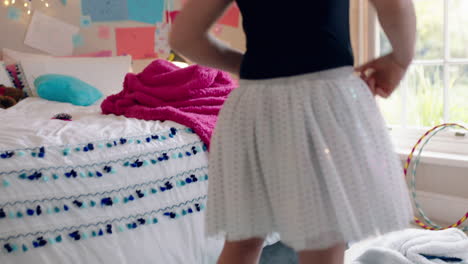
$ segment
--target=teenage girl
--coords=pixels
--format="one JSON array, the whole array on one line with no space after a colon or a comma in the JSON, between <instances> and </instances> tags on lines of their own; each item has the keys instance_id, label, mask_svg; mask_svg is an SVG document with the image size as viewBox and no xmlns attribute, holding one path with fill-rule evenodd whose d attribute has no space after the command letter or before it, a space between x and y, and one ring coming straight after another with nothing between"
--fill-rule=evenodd
<instances>
[{"instance_id":1,"label":"teenage girl","mask_svg":"<svg viewBox=\"0 0 468 264\"><path fill-rule=\"evenodd\" d=\"M257 263L265 237L272 233L279 233L282 241L298 252L301 263L342 263L346 241L357 241L373 235L406 228L413 216L409 197L401 166L394 151L384 122L373 96L389 97L396 88L406 72L414 54L415 30L414 8L411 0L371 0L393 48L391 53L354 69L349 32L349 0L236 0L243 17L243 25L247 40L247 51L243 53L219 42L209 34L209 30L233 0L190 0L178 16L173 26L170 41L173 48L194 62L228 71L240 75L240 87L232 92L221 111L212 139L209 161L210 178L206 222L207 235L224 235L226 241L218 263L249 264Z\"/></svg>"}]
</instances>

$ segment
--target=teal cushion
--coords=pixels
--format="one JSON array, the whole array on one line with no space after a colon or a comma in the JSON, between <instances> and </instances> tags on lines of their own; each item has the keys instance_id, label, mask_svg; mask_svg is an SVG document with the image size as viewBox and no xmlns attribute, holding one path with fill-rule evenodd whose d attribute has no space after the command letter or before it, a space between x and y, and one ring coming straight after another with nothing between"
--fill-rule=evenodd
<instances>
[{"instance_id":1,"label":"teal cushion","mask_svg":"<svg viewBox=\"0 0 468 264\"><path fill-rule=\"evenodd\" d=\"M39 77L34 81L34 83L38 95L42 98L53 101L66 102L80 106L90 106L102 97L102 93L96 88L74 77L70 76L54 74L47 74Z\"/></svg>"}]
</instances>

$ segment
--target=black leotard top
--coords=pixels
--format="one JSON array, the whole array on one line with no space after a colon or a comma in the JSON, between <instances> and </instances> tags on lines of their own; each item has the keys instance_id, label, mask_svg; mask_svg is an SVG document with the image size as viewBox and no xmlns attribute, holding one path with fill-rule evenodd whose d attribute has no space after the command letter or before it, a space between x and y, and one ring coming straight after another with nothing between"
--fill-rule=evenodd
<instances>
[{"instance_id":1,"label":"black leotard top","mask_svg":"<svg viewBox=\"0 0 468 264\"><path fill-rule=\"evenodd\" d=\"M247 50L244 56L239 76L244 79L260 79L290 76L308 73L345 66L353 65L353 56L350 43L349 22L349 0L298 0L289 2L288 0L236 0L243 16L243 25L247 41Z\"/></svg>"}]
</instances>

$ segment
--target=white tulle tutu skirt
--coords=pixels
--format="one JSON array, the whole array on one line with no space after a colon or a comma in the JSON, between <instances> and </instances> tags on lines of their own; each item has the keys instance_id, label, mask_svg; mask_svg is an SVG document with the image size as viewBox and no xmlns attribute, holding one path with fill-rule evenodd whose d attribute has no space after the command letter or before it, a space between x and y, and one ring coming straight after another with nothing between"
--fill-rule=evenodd
<instances>
[{"instance_id":1,"label":"white tulle tutu skirt","mask_svg":"<svg viewBox=\"0 0 468 264\"><path fill-rule=\"evenodd\" d=\"M327 248L341 242L359 240L372 235L402 229L408 226L413 216L408 192L401 165L393 148L385 125L374 98L365 83L354 74L352 66L298 76L263 80L241 80L240 87L232 92L220 114L217 126L213 135L209 159L209 187L206 224L207 235L225 235L228 240L240 240L256 237L265 237L273 233L279 233L282 241L296 250Z\"/></svg>"}]
</instances>

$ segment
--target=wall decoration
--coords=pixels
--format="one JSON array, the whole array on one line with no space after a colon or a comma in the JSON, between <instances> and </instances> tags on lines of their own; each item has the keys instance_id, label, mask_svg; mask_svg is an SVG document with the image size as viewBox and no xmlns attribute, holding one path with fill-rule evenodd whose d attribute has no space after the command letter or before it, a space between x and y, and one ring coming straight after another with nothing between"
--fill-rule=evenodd
<instances>
[{"instance_id":1,"label":"wall decoration","mask_svg":"<svg viewBox=\"0 0 468 264\"><path fill-rule=\"evenodd\" d=\"M83 27L90 27L92 25L92 21L90 16L81 16L80 19L80 26Z\"/></svg>"},{"instance_id":2,"label":"wall decoration","mask_svg":"<svg viewBox=\"0 0 468 264\"><path fill-rule=\"evenodd\" d=\"M107 26L100 26L98 29L98 37L101 39L110 39L111 31L110 33L110 28Z\"/></svg>"},{"instance_id":3,"label":"wall decoration","mask_svg":"<svg viewBox=\"0 0 468 264\"><path fill-rule=\"evenodd\" d=\"M239 27L240 11L237 5L235 3L231 5L224 14L218 21L219 24L221 24L234 27Z\"/></svg>"},{"instance_id":4,"label":"wall decoration","mask_svg":"<svg viewBox=\"0 0 468 264\"><path fill-rule=\"evenodd\" d=\"M26 0L18 1L18 2L15 0L4 0L3 3L4 5L8 7L8 6L13 7L17 4L20 6L18 7L23 6L28 10L26 12L29 16L32 13L33 1L31 0ZM42 4L46 7L48 7L50 6L48 1L46 0L41 0ZM34 2L35 3L39 2L37 1L39 0L35 1ZM11 12L17 12L15 11L17 10L13 11ZM11 19L14 19L12 18L8 17Z\"/></svg>"},{"instance_id":5,"label":"wall decoration","mask_svg":"<svg viewBox=\"0 0 468 264\"><path fill-rule=\"evenodd\" d=\"M158 56L158 58L166 58L170 55L171 51L171 49L169 43L170 24L166 23L158 23L156 24L155 37L155 45L154 49L156 52Z\"/></svg>"},{"instance_id":6,"label":"wall decoration","mask_svg":"<svg viewBox=\"0 0 468 264\"><path fill-rule=\"evenodd\" d=\"M157 22L163 22L164 6L164 0L128 0L128 16L130 20L132 20L145 23L154 24Z\"/></svg>"},{"instance_id":7,"label":"wall decoration","mask_svg":"<svg viewBox=\"0 0 468 264\"><path fill-rule=\"evenodd\" d=\"M58 19L50 17L38 11L35 11L27 31L24 43L29 46L40 50L56 56L65 56L72 55L73 51L73 44L72 40L74 35L78 33L79 29L78 27L68 24Z\"/></svg>"},{"instance_id":8,"label":"wall decoration","mask_svg":"<svg viewBox=\"0 0 468 264\"><path fill-rule=\"evenodd\" d=\"M79 47L84 45L84 37L80 34L75 34L75 36L74 34L72 38L73 46L75 47Z\"/></svg>"},{"instance_id":9,"label":"wall decoration","mask_svg":"<svg viewBox=\"0 0 468 264\"><path fill-rule=\"evenodd\" d=\"M116 21L127 20L128 16L128 11L127 0L82 0L81 4L82 8L82 14L87 15L91 17L92 21L97 22L112 21Z\"/></svg>"},{"instance_id":10,"label":"wall decoration","mask_svg":"<svg viewBox=\"0 0 468 264\"><path fill-rule=\"evenodd\" d=\"M177 15L178 15L180 11L166 11L166 23L172 23L175 19Z\"/></svg>"},{"instance_id":11,"label":"wall decoration","mask_svg":"<svg viewBox=\"0 0 468 264\"><path fill-rule=\"evenodd\" d=\"M155 33L156 27L136 27L132 28L116 28L115 31L116 37L117 55L131 55L133 59L143 59L154 58L157 56L154 51L155 43Z\"/></svg>"},{"instance_id":12,"label":"wall decoration","mask_svg":"<svg viewBox=\"0 0 468 264\"><path fill-rule=\"evenodd\" d=\"M104 0L97 1L95 0L82 0L82 14L85 16L90 16L91 20L97 22L130 20L152 24L163 21L164 7L164 0Z\"/></svg>"},{"instance_id":13,"label":"wall decoration","mask_svg":"<svg viewBox=\"0 0 468 264\"><path fill-rule=\"evenodd\" d=\"M163 11L153 17L162 17L162 21L151 24L130 20L129 14L130 2L135 0L30 0L8 0L9 4L5 6L5 1L1 0L1 8L4 16L0 18L0 35L9 36L0 40L0 46L24 52L36 52L40 53L57 54L56 56L69 56L102 50L112 50L112 55L117 56L115 29L123 27L149 27L154 26L158 23L169 23L169 18L166 22L166 15L174 20L186 0L164 0ZM78 27L71 32L62 34L46 36L50 33L35 33L34 40L42 45L38 46L25 40L29 25L36 10L61 21ZM240 28L229 28L224 24L219 24L211 30L211 33L221 38L238 49L243 50L245 46L244 36ZM138 57L145 57L144 54L151 54L157 57L168 59L166 42L155 41L152 52L148 50ZM138 60L133 63L133 72L139 72L145 68L150 60ZM80 47L80 39L75 39L75 45L72 36L79 33L83 36L84 44ZM30 47L39 47L37 51L32 51ZM133 20L144 20L144 16ZM155 40L155 36L156 32L152 32ZM163 0L151 0L159 2ZM88 28L88 22L92 22ZM52 33L56 30L48 30ZM25 2L29 5L24 7ZM31 10L30 16L27 14ZM63 45L64 41L68 44Z\"/></svg>"},{"instance_id":14,"label":"wall decoration","mask_svg":"<svg viewBox=\"0 0 468 264\"><path fill-rule=\"evenodd\" d=\"M8 19L13 20L19 20L19 17L20 19L22 13L21 10L13 6L9 6L11 7L8 7Z\"/></svg>"}]
</instances>

